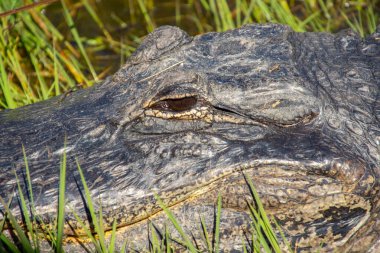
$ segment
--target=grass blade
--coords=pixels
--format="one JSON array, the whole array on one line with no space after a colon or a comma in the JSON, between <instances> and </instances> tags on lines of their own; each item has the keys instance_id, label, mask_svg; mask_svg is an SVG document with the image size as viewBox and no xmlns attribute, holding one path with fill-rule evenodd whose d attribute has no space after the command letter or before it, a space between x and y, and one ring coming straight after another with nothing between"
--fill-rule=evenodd
<instances>
[{"instance_id":1,"label":"grass blade","mask_svg":"<svg viewBox=\"0 0 380 253\"><path fill-rule=\"evenodd\" d=\"M61 3L63 8L63 12L66 19L68 25L71 29L71 32L74 38L74 39L78 46L80 51L86 62L92 76L95 81L98 81L98 78L94 68L84 48L84 47L74 23L66 5L65 0L61 0Z\"/></svg>"},{"instance_id":2,"label":"grass blade","mask_svg":"<svg viewBox=\"0 0 380 253\"><path fill-rule=\"evenodd\" d=\"M211 242L209 238L208 232L206 227L205 222L203 217L201 217L202 232L203 232L205 238L207 249L209 253L212 253L212 246Z\"/></svg>"},{"instance_id":3,"label":"grass blade","mask_svg":"<svg viewBox=\"0 0 380 253\"><path fill-rule=\"evenodd\" d=\"M92 219L95 230L95 232L99 233L100 231L100 227L97 216L96 217L95 211L92 200L91 195L91 194L88 187L82 170L79 163L78 159L76 159L76 162L77 166L80 176L82 184L84 188L85 194L85 196L90 214ZM103 240L99 240L100 245L101 249L105 250L107 248L106 247Z\"/></svg>"},{"instance_id":4,"label":"grass blade","mask_svg":"<svg viewBox=\"0 0 380 253\"><path fill-rule=\"evenodd\" d=\"M241 241L243 248L243 253L248 253L246 244L245 243L243 239L242 238L242 243Z\"/></svg>"},{"instance_id":5,"label":"grass blade","mask_svg":"<svg viewBox=\"0 0 380 253\"><path fill-rule=\"evenodd\" d=\"M123 243L122 247L121 248L120 253L125 253L126 251L127 240L126 239Z\"/></svg>"},{"instance_id":6,"label":"grass blade","mask_svg":"<svg viewBox=\"0 0 380 253\"><path fill-rule=\"evenodd\" d=\"M147 30L148 32L152 32L153 31L155 26L151 19L149 14L148 13L146 6L142 0L137 0L137 2L139 5L141 11L143 15L145 21L147 25Z\"/></svg>"},{"instance_id":7,"label":"grass blade","mask_svg":"<svg viewBox=\"0 0 380 253\"><path fill-rule=\"evenodd\" d=\"M111 238L110 243L108 248L108 252L110 253L114 253L115 252L115 248L116 232L116 228L117 226L116 219L114 219L112 227Z\"/></svg>"},{"instance_id":8,"label":"grass blade","mask_svg":"<svg viewBox=\"0 0 380 253\"><path fill-rule=\"evenodd\" d=\"M170 242L170 237L167 226L165 226L165 241L166 253L170 253L172 252Z\"/></svg>"},{"instance_id":9,"label":"grass blade","mask_svg":"<svg viewBox=\"0 0 380 253\"><path fill-rule=\"evenodd\" d=\"M259 196L256 190L253 185L252 180L244 173L244 177L247 183L248 183L249 189L255 202L257 206L257 212L254 207L250 203L249 206L250 212L253 218L252 219L255 225L256 230L258 233L259 238L264 237L268 239L270 243L271 248L276 252L281 252L281 250L275 233L272 227L268 217L265 211ZM261 244L266 247L269 247L266 242L266 240L260 240Z\"/></svg>"},{"instance_id":10,"label":"grass blade","mask_svg":"<svg viewBox=\"0 0 380 253\"><path fill-rule=\"evenodd\" d=\"M104 246L106 245L105 241L104 226L102 212L102 204L100 200L99 209L99 229L96 231L95 231L98 235L98 239L99 237L100 244L103 248L102 249L103 252L107 252L107 248ZM92 201L92 199L88 199L87 201Z\"/></svg>"},{"instance_id":11,"label":"grass blade","mask_svg":"<svg viewBox=\"0 0 380 253\"><path fill-rule=\"evenodd\" d=\"M7 108L11 109L16 108L16 103L14 99L14 97L10 89L9 81L6 72L4 62L0 53L0 82L1 90L3 94Z\"/></svg>"},{"instance_id":12,"label":"grass blade","mask_svg":"<svg viewBox=\"0 0 380 253\"><path fill-rule=\"evenodd\" d=\"M11 225L16 232L16 234L18 238L19 239L24 252L34 252L32 245L31 245L29 240L21 227L16 220L16 219L12 214L10 210L6 204L5 206L5 202L4 200L0 195L0 201L3 206L6 210L6 213Z\"/></svg>"},{"instance_id":13,"label":"grass blade","mask_svg":"<svg viewBox=\"0 0 380 253\"><path fill-rule=\"evenodd\" d=\"M90 238L90 239L93 244L95 248L96 252L101 253L103 252L98 242L93 235L91 229L87 227L80 217L79 216L74 210L70 208L71 213L74 215L75 219L78 223L81 228L83 228L84 231L87 237Z\"/></svg>"},{"instance_id":14,"label":"grass blade","mask_svg":"<svg viewBox=\"0 0 380 253\"><path fill-rule=\"evenodd\" d=\"M57 225L57 229L56 248L56 252L59 253L63 252L62 242L63 242L64 219L65 217L65 195L66 185L65 187L66 181L66 151L64 151L62 157L60 169L59 188L58 210ZM66 141L65 139L64 150L66 149Z\"/></svg>"},{"instance_id":15,"label":"grass blade","mask_svg":"<svg viewBox=\"0 0 380 253\"><path fill-rule=\"evenodd\" d=\"M215 226L214 241L214 251L215 253L219 252L220 233L220 220L221 216L222 200L220 193L218 194L217 205L217 209L216 218L215 222L216 222Z\"/></svg>"},{"instance_id":16,"label":"grass blade","mask_svg":"<svg viewBox=\"0 0 380 253\"><path fill-rule=\"evenodd\" d=\"M157 194L154 195L159 205L164 211L167 216L183 239L185 244L190 252L194 253L198 252L197 251L195 247L191 242L189 238L182 228L179 224L177 220L175 218L173 214L166 206Z\"/></svg>"},{"instance_id":17,"label":"grass blade","mask_svg":"<svg viewBox=\"0 0 380 253\"><path fill-rule=\"evenodd\" d=\"M13 253L21 253L14 243L3 234L1 234L0 237L0 241L6 245L7 247L7 249L1 247L3 245L0 245L0 246L0 252L7 252L8 250Z\"/></svg>"},{"instance_id":18,"label":"grass blade","mask_svg":"<svg viewBox=\"0 0 380 253\"><path fill-rule=\"evenodd\" d=\"M156 253L160 252L160 240L159 240L156 232L154 227L151 222L149 225L151 233L150 232L151 237L151 241L152 247L151 252Z\"/></svg>"},{"instance_id":19,"label":"grass blade","mask_svg":"<svg viewBox=\"0 0 380 253\"><path fill-rule=\"evenodd\" d=\"M271 218L271 219L275 225L281 236L282 240L285 244L289 252L295 252L292 248L290 243L285 236L284 232L283 231L278 223L274 217L273 215Z\"/></svg>"},{"instance_id":20,"label":"grass blade","mask_svg":"<svg viewBox=\"0 0 380 253\"><path fill-rule=\"evenodd\" d=\"M24 217L27 228L27 232L28 232L30 233L32 240L34 244L34 247L36 247L36 244L34 232L32 224L26 203L24 195L22 191L20 182L17 175L16 171L14 171L18 189L20 201L21 203L21 208L23 216ZM26 232L26 237L27 235L27 233Z\"/></svg>"}]
</instances>

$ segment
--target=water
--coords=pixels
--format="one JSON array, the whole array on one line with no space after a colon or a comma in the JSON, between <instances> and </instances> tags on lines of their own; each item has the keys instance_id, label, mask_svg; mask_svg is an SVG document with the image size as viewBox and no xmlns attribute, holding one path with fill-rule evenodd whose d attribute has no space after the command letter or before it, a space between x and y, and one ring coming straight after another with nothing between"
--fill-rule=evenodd
<instances>
[{"instance_id":1,"label":"water","mask_svg":"<svg viewBox=\"0 0 380 253\"><path fill-rule=\"evenodd\" d=\"M92 7L114 40L130 46L134 48L137 47L143 37L150 32L148 23L145 18L137 1L133 0L89 0ZM152 23L156 27L163 25L170 25L179 26L191 35L214 30L212 26L203 25L212 21L211 16L207 16L199 1L172 1L166 0L164 1L145 1L144 3ZM95 66L98 73L109 67L109 73L114 71L119 68L131 52L125 49L115 48L111 47L99 37L104 35L99 26L90 15L83 4L77 3L68 5L79 33L83 37L90 39L85 41L92 62ZM67 38L71 38L70 30L67 26L64 19L61 3L57 2L46 8L45 13L53 23L63 34ZM202 26L198 23L203 22Z\"/></svg>"}]
</instances>

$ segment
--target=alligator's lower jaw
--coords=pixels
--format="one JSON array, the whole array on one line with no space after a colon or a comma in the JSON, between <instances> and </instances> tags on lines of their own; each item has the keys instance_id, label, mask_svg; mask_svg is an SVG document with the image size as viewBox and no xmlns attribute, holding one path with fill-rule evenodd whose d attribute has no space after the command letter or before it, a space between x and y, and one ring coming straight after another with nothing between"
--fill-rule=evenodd
<instances>
[{"instance_id":1,"label":"alligator's lower jaw","mask_svg":"<svg viewBox=\"0 0 380 253\"><path fill-rule=\"evenodd\" d=\"M285 161L272 161L272 162L251 164L237 168L227 169L225 173L221 173L207 184L203 184L182 197L177 198L182 191L178 188L172 192L164 192L163 195L167 202L168 207L172 211L186 231L198 238L202 238L200 218L204 218L211 232L214 224L215 204L218 194L221 193L223 206L222 217L224 224L221 228L226 237L224 240L231 244L235 243L241 245L241 237L250 231L250 220L247 202L252 202L252 197L243 174L251 178L268 214L274 215L289 239L300 248L309 249L327 245L328 248L339 246L345 243L364 223L368 218L372 203L356 193L361 182L342 181L342 177L334 178L328 169L331 164L303 164ZM148 242L150 225L151 221L157 229L162 229L166 223L176 235L164 212L156 208L153 212L141 214L140 219L133 221L117 229L117 237L121 240L128 238L144 245ZM362 174L361 180L371 182L371 178ZM333 171L334 175L338 175L338 171ZM128 217L128 212L123 216Z\"/></svg>"},{"instance_id":2,"label":"alligator's lower jaw","mask_svg":"<svg viewBox=\"0 0 380 253\"><path fill-rule=\"evenodd\" d=\"M283 161L277 163L263 164L245 170L245 175L252 179L267 213L274 216L291 242L298 247L308 249L325 247L330 249L344 245L368 219L373 207L371 200L371 195L377 195L376 190L373 189L374 179L370 172L360 165L348 162L344 163L333 162L329 163L316 163L302 164ZM225 194L224 207L239 210L246 210L246 201L240 200L251 199L240 190L245 182L243 178L239 180L239 176L233 174L216 189L221 192L231 192L236 194ZM347 167L353 165L360 167Z\"/></svg>"}]
</instances>

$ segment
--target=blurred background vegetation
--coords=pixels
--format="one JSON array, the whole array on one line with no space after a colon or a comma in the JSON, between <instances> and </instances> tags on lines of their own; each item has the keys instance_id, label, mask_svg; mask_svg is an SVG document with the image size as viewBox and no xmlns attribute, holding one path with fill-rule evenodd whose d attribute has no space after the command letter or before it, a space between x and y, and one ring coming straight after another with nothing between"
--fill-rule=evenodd
<instances>
[{"instance_id":1,"label":"blurred background vegetation","mask_svg":"<svg viewBox=\"0 0 380 253\"><path fill-rule=\"evenodd\" d=\"M223 31L237 27L247 23L260 23L271 22L290 25L295 31L320 31L335 32L342 29L351 28L363 37L374 31L379 23L380 0L365 1L361 0L312 0L306 1L286 0L162 0L158 1L152 0L40 0L39 3L31 0L0 0L0 7L0 48L0 109L14 108L46 99L50 97L81 88L87 87L115 72L135 49L146 34L161 25L177 25L192 35L213 31ZM23 11L16 11L21 7ZM8 11L16 9L14 13Z\"/></svg>"}]
</instances>

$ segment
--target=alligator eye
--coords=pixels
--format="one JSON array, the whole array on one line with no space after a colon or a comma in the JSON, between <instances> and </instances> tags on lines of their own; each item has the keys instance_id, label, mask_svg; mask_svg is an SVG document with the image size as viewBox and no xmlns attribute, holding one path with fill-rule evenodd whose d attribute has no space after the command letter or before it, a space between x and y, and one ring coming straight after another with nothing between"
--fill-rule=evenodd
<instances>
[{"instance_id":1,"label":"alligator eye","mask_svg":"<svg viewBox=\"0 0 380 253\"><path fill-rule=\"evenodd\" d=\"M189 110L193 108L197 103L197 98L194 96L190 96L192 97L188 97L168 99L162 100L157 102L150 107L152 109L169 111L180 112Z\"/></svg>"}]
</instances>

